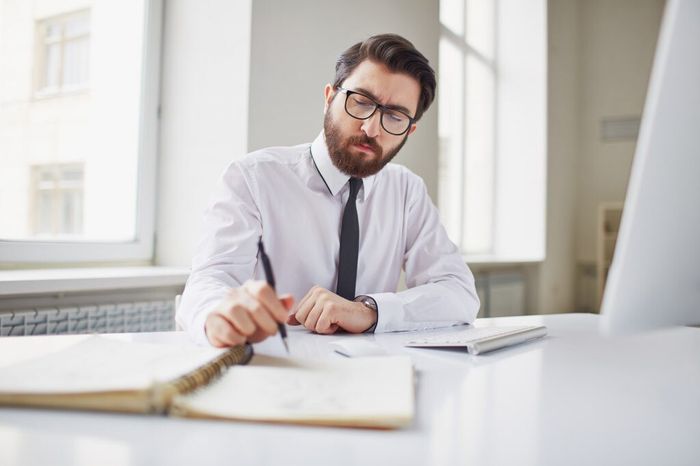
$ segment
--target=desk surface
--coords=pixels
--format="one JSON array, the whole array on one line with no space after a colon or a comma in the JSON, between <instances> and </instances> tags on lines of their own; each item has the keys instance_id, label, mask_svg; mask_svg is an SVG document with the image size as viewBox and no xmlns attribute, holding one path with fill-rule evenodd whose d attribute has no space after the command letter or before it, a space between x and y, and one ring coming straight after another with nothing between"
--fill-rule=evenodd
<instances>
[{"instance_id":1,"label":"desk surface","mask_svg":"<svg viewBox=\"0 0 700 466\"><path fill-rule=\"evenodd\" d=\"M289 331L292 355L307 357L335 357L327 343L339 338L366 338L376 341L392 353L410 354L417 369L417 414L412 426L395 432L226 422L112 414L10 409L0 409L0 465L70 465L243 464L331 464L438 465L467 464L483 465L700 464L700 328L676 328L632 337L608 338L599 335L597 315L572 314L489 319L479 319L479 325L546 324L550 335L544 340L481 356L472 356L459 350L409 349L401 345L416 334L401 334L320 336L296 328ZM184 334L173 333L123 335L134 341L182 341ZM269 344L258 349L265 353Z\"/></svg>"}]
</instances>

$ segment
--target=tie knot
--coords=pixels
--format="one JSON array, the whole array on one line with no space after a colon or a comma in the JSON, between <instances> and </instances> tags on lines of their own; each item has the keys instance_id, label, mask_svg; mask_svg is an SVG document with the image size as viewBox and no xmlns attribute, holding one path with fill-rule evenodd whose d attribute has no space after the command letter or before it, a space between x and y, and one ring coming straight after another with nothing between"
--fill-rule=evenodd
<instances>
[{"instance_id":1,"label":"tie knot","mask_svg":"<svg viewBox=\"0 0 700 466\"><path fill-rule=\"evenodd\" d=\"M355 199L359 190L362 185L362 179L353 177L351 177L349 181L350 197L351 198Z\"/></svg>"}]
</instances>

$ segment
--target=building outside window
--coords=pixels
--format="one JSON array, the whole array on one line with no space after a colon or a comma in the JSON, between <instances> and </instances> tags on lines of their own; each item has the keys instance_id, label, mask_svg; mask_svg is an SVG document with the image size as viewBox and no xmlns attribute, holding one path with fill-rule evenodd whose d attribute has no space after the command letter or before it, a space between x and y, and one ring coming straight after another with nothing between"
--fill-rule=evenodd
<instances>
[{"instance_id":1,"label":"building outside window","mask_svg":"<svg viewBox=\"0 0 700 466\"><path fill-rule=\"evenodd\" d=\"M37 92L38 96L86 89L89 81L90 63L90 14L88 9L75 13L71 13L37 21L37 27L36 68L38 72L37 81Z\"/></svg>"},{"instance_id":2,"label":"building outside window","mask_svg":"<svg viewBox=\"0 0 700 466\"><path fill-rule=\"evenodd\" d=\"M83 222L84 172L82 163L75 164L41 165L32 167L32 179L33 183L32 204L33 234L37 236L47 236L56 238L80 235L83 230Z\"/></svg>"}]
</instances>

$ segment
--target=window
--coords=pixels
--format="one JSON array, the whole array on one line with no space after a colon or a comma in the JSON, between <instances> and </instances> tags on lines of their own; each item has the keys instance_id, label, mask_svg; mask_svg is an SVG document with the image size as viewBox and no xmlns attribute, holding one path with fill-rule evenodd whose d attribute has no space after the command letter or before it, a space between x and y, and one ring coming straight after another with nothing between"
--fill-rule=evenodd
<instances>
[{"instance_id":1,"label":"window","mask_svg":"<svg viewBox=\"0 0 700 466\"><path fill-rule=\"evenodd\" d=\"M109 0L58 0L43 3L0 0L3 19L0 23L0 57L0 165L0 262L25 263L150 260L153 252L155 177L161 14L161 0L137 0L133 2L116 2Z\"/></svg>"},{"instance_id":2,"label":"window","mask_svg":"<svg viewBox=\"0 0 700 466\"><path fill-rule=\"evenodd\" d=\"M81 234L83 229L83 164L67 164L65 165L46 165L32 167L33 188L33 234L37 236L68 237Z\"/></svg>"},{"instance_id":3,"label":"window","mask_svg":"<svg viewBox=\"0 0 700 466\"><path fill-rule=\"evenodd\" d=\"M440 0L439 87L439 207L448 233L469 261L505 262L541 260L544 256L545 211L546 131L546 16L544 0L521 5L517 0Z\"/></svg>"},{"instance_id":4,"label":"window","mask_svg":"<svg viewBox=\"0 0 700 466\"><path fill-rule=\"evenodd\" d=\"M441 22L439 85L440 89L440 169L441 191L439 197L442 211L448 213L446 222L449 233L466 254L487 254L492 251L494 238L493 231L495 147L495 96L496 69L494 53L495 33L495 1L442 1L440 14Z\"/></svg>"},{"instance_id":5,"label":"window","mask_svg":"<svg viewBox=\"0 0 700 466\"><path fill-rule=\"evenodd\" d=\"M37 56L36 61L39 72L37 82L37 90L39 96L85 89L88 83L90 67L90 21L89 10L63 15L37 22Z\"/></svg>"}]
</instances>

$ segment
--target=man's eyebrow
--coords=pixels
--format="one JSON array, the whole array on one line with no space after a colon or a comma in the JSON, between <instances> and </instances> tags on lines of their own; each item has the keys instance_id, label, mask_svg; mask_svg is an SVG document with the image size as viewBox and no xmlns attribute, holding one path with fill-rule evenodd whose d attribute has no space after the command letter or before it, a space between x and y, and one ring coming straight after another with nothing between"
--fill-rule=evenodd
<instances>
[{"instance_id":1,"label":"man's eyebrow","mask_svg":"<svg viewBox=\"0 0 700 466\"><path fill-rule=\"evenodd\" d=\"M392 104L384 105L383 106L389 109L401 111L402 112L411 117L411 112L404 106ZM364 88L358 87L354 89L357 90L356 91L366 95L366 96L371 98L379 103L379 99L370 91Z\"/></svg>"}]
</instances>

